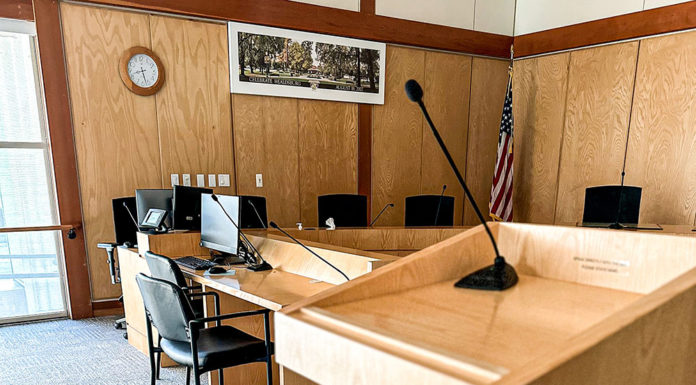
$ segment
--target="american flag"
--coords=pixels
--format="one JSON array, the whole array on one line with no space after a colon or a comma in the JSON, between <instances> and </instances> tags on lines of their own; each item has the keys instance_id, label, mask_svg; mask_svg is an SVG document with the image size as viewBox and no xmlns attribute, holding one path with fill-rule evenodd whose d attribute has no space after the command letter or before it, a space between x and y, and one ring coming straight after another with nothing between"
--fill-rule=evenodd
<instances>
[{"instance_id":1,"label":"american flag","mask_svg":"<svg viewBox=\"0 0 696 385\"><path fill-rule=\"evenodd\" d=\"M513 215L513 204L512 200L513 180L513 130L514 126L512 106L513 97L512 92L512 72L510 72L500 127L497 154L496 166L493 181L489 205L490 210L489 214L494 220L501 221L512 221Z\"/></svg>"}]
</instances>

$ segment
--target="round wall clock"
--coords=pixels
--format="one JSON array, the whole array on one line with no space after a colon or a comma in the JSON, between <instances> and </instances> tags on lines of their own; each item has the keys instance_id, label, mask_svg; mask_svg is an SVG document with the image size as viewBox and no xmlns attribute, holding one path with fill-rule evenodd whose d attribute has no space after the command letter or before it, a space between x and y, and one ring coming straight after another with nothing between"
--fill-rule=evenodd
<instances>
[{"instance_id":1,"label":"round wall clock","mask_svg":"<svg viewBox=\"0 0 696 385\"><path fill-rule=\"evenodd\" d=\"M124 52L121 58L119 66L120 74L122 80L127 88L138 95L146 96L155 94L163 85L165 77L165 72L161 61L157 55L149 49L144 47L137 46L129 49Z\"/></svg>"}]
</instances>

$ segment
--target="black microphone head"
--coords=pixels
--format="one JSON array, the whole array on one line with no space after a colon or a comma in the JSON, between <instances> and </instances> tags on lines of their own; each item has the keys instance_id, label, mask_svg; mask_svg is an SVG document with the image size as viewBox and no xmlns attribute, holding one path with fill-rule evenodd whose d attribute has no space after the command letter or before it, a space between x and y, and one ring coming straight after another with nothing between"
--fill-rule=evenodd
<instances>
[{"instance_id":1,"label":"black microphone head","mask_svg":"<svg viewBox=\"0 0 696 385\"><path fill-rule=\"evenodd\" d=\"M394 203L389 203L388 206L390 207L394 207Z\"/></svg>"},{"instance_id":2,"label":"black microphone head","mask_svg":"<svg viewBox=\"0 0 696 385\"><path fill-rule=\"evenodd\" d=\"M274 228L278 229L279 227L274 221L270 221L269 224L272 228Z\"/></svg>"},{"instance_id":3,"label":"black microphone head","mask_svg":"<svg viewBox=\"0 0 696 385\"><path fill-rule=\"evenodd\" d=\"M411 101L416 102L420 102L424 94L422 89L418 82L413 79L409 79L405 84L405 90L408 97Z\"/></svg>"},{"instance_id":4,"label":"black microphone head","mask_svg":"<svg viewBox=\"0 0 696 385\"><path fill-rule=\"evenodd\" d=\"M255 206L251 200L247 200L247 203L251 206L255 208Z\"/></svg>"},{"instance_id":5,"label":"black microphone head","mask_svg":"<svg viewBox=\"0 0 696 385\"><path fill-rule=\"evenodd\" d=\"M124 208L128 208L128 207L125 201L123 203L122 201L122 205Z\"/></svg>"},{"instance_id":6,"label":"black microphone head","mask_svg":"<svg viewBox=\"0 0 696 385\"><path fill-rule=\"evenodd\" d=\"M447 187L447 186L445 183L443 186L443 191L445 191Z\"/></svg>"},{"instance_id":7,"label":"black microphone head","mask_svg":"<svg viewBox=\"0 0 696 385\"><path fill-rule=\"evenodd\" d=\"M212 196L211 197L213 201L218 202L218 198L214 193L210 195Z\"/></svg>"}]
</instances>

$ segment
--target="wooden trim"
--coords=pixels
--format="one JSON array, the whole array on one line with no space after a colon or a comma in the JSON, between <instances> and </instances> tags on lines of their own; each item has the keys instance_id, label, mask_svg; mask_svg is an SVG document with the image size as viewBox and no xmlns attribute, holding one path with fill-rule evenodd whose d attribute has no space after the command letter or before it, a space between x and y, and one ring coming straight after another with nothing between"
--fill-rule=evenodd
<instances>
[{"instance_id":1,"label":"wooden trim","mask_svg":"<svg viewBox=\"0 0 696 385\"><path fill-rule=\"evenodd\" d=\"M54 168L59 213L62 223L83 223L82 219L71 118L61 29L59 4L57 0L34 0L33 4L45 96L46 109ZM81 225L76 230L76 239L68 239L67 234L63 232L63 242L66 276L69 295L70 315L73 319L92 317L92 306L84 236Z\"/></svg>"},{"instance_id":2,"label":"wooden trim","mask_svg":"<svg viewBox=\"0 0 696 385\"><path fill-rule=\"evenodd\" d=\"M376 0L360 0L360 12L365 15L375 15L376 9L376 5L375 7Z\"/></svg>"},{"instance_id":3,"label":"wooden trim","mask_svg":"<svg viewBox=\"0 0 696 385\"><path fill-rule=\"evenodd\" d=\"M98 301L92 302L92 307L94 311L100 310L119 309L123 309L123 303L115 299L114 300L110 300Z\"/></svg>"},{"instance_id":4,"label":"wooden trim","mask_svg":"<svg viewBox=\"0 0 696 385\"><path fill-rule=\"evenodd\" d=\"M179 0L85 0L84 3L129 7L143 10L164 12L192 16L257 24L382 42L504 58L509 56L509 47L513 40L510 36L501 35L387 17L370 14L283 0L213 0L201 1Z\"/></svg>"},{"instance_id":5,"label":"wooden trim","mask_svg":"<svg viewBox=\"0 0 696 385\"><path fill-rule=\"evenodd\" d=\"M32 0L2 0L0 3L0 18L20 19L21 20L34 21L34 13L33 9Z\"/></svg>"},{"instance_id":6,"label":"wooden trim","mask_svg":"<svg viewBox=\"0 0 696 385\"><path fill-rule=\"evenodd\" d=\"M358 104L358 194L367 195L367 215L370 221L372 220L371 209L372 171L372 119L373 107L369 104Z\"/></svg>"},{"instance_id":7,"label":"wooden trim","mask_svg":"<svg viewBox=\"0 0 696 385\"><path fill-rule=\"evenodd\" d=\"M515 57L522 57L599 44L636 38L696 28L696 2L690 1L684 3L623 15L518 36L514 37Z\"/></svg>"}]
</instances>

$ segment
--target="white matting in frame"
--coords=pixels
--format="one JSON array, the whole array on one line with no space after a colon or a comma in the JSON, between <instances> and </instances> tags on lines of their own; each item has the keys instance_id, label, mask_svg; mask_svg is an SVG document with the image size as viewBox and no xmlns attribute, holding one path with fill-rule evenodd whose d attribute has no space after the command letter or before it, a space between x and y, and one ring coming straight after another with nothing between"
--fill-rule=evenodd
<instances>
[{"instance_id":1,"label":"white matting in frame","mask_svg":"<svg viewBox=\"0 0 696 385\"><path fill-rule=\"evenodd\" d=\"M385 65L386 45L382 43L269 27L233 22L228 22L230 62L230 84L232 93L313 99L372 104L384 104Z\"/></svg>"}]
</instances>

